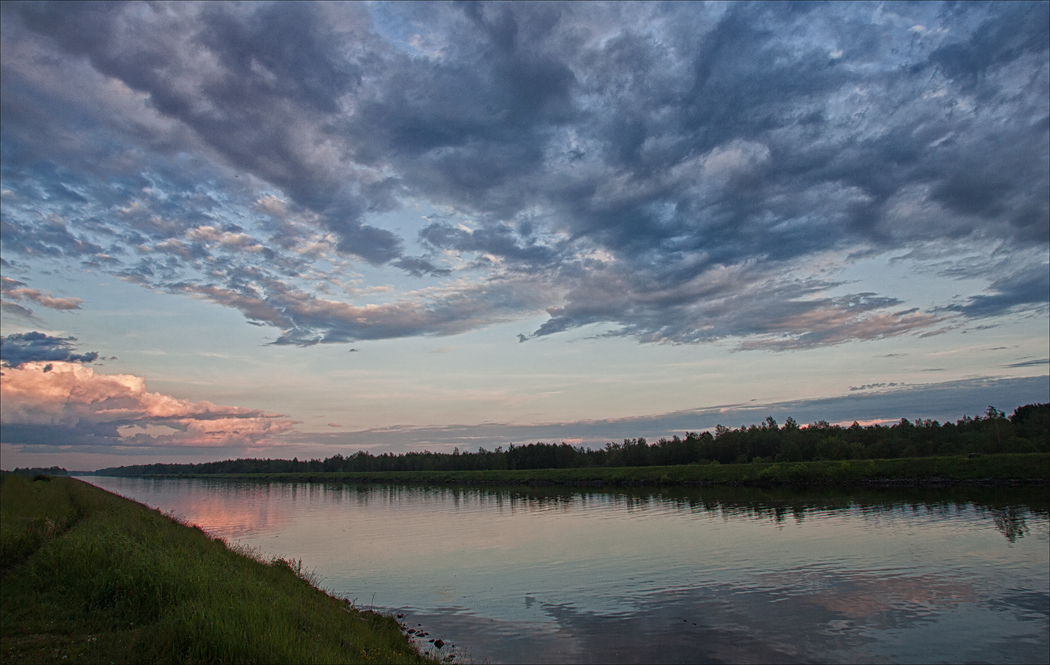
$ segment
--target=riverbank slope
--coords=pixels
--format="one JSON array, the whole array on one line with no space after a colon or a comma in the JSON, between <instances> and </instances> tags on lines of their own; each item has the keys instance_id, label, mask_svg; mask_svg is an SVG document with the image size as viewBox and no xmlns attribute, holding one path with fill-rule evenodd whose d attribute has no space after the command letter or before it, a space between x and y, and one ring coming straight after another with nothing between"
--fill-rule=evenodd
<instances>
[{"instance_id":1,"label":"riverbank slope","mask_svg":"<svg viewBox=\"0 0 1050 665\"><path fill-rule=\"evenodd\" d=\"M71 478L32 479L5 473L0 483L0 656L5 662L164 663L437 663L422 656L402 633L396 619L361 610L314 587L299 563L276 559L266 563L228 548L226 544L145 506Z\"/></svg>"},{"instance_id":2,"label":"riverbank slope","mask_svg":"<svg viewBox=\"0 0 1050 665\"><path fill-rule=\"evenodd\" d=\"M190 477L220 479L251 479L281 481L316 482L449 484L504 484L612 486L802 485L917 485L1044 484L1050 481L1050 453L1020 453L995 455L801 462L792 463L698 464L669 466L566 468L560 469L366 472L332 472L158 475L153 477Z\"/></svg>"}]
</instances>

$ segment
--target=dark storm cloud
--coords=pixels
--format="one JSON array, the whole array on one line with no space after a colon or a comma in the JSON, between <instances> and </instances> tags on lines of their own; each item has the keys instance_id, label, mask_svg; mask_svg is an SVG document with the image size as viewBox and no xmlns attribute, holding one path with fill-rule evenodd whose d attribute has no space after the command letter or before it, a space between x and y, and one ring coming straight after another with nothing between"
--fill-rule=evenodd
<instances>
[{"instance_id":1,"label":"dark storm cloud","mask_svg":"<svg viewBox=\"0 0 1050 665\"><path fill-rule=\"evenodd\" d=\"M661 281L650 273L625 274L605 269L595 268L568 293L566 307L548 309L551 318L533 334L537 338L589 323L613 322L622 325L607 336L633 336L644 342L687 343L710 342L730 337L747 338L738 348L782 351L839 344L851 340L869 340L928 330L944 318L912 309L900 309L900 300L864 293L835 297L818 297L822 291L839 285L817 280L789 280L757 270L718 267L689 278Z\"/></svg>"},{"instance_id":2,"label":"dark storm cloud","mask_svg":"<svg viewBox=\"0 0 1050 665\"><path fill-rule=\"evenodd\" d=\"M991 293L971 296L965 304L951 306L946 309L959 312L970 318L983 318L1000 315L1021 308L1046 310L1050 305L1050 266L1044 264L1027 271L994 281L990 287Z\"/></svg>"},{"instance_id":3,"label":"dark storm cloud","mask_svg":"<svg viewBox=\"0 0 1050 665\"><path fill-rule=\"evenodd\" d=\"M325 139L325 115L339 110L339 98L352 90L360 79L361 65L344 57L345 42L333 33L316 5L296 3L257 6L240 15L228 7L205 6L186 13L172 6L132 10L131 6L83 4L72 7L47 3L19 5L18 15L28 28L47 36L68 53L86 58L98 72L119 80L133 90L147 93L151 107L167 118L178 120L236 167L281 187L300 203L320 213L326 227L340 236L340 249L379 264L397 257L400 241L388 231L362 224L362 213L381 202L360 201L331 170L332 165L310 153L310 148Z\"/></svg>"},{"instance_id":4,"label":"dark storm cloud","mask_svg":"<svg viewBox=\"0 0 1050 665\"><path fill-rule=\"evenodd\" d=\"M907 18L886 30L863 24L861 12L797 12L778 6L731 5L717 21L695 11L659 45L651 35L624 30L601 45L587 44L586 20L561 8L537 15L507 5L481 8L489 41L452 32L446 57L408 86L416 97L381 110L390 123L379 133L385 158L409 157L402 168L438 198L459 191L459 202L495 218L473 232L444 222L423 229L421 238L435 248L484 253L505 259L513 266L556 267L569 299L536 334L541 335L599 322L622 324L621 331L644 340L697 341L732 335L783 333L777 349L891 335L935 322L931 315L904 326L892 312L885 312L878 333L870 325L832 326L821 311L849 318L870 309L855 307L860 295L816 303L791 297L793 285L785 283L754 293L743 308L756 314L721 317L698 311L721 304L709 297L741 295L715 290L690 298L686 284L698 278L716 281L719 267L757 259L772 271L781 262L862 242L881 250L972 235L1046 242L1046 106L1035 94L1006 102L1010 76L1025 75L1025 85L1045 90L1045 40L1021 39L1018 47L986 60L980 113L959 110L972 102L956 99L972 88L972 71L958 85L934 60ZM576 281L563 253L547 247L524 247L522 234L501 219L519 212L507 206L539 198L551 208L551 224L578 242L611 252L618 266ZM567 64L573 76L551 76L553 100L568 94L574 103L538 106L526 123L492 122L485 110L508 113L519 82L507 75L521 56L515 49L519 35L528 34L539 61L552 56ZM1012 21L1028 32L1046 30L1023 15L961 18L981 26ZM487 83L456 91L443 77L464 60L473 65L465 76ZM633 287L596 295L594 281L633 283ZM993 119L1010 107L1023 112L1004 127ZM768 309L784 311L781 330L765 323ZM817 39L798 45L783 35L806 30ZM502 147L499 167L488 164L493 144ZM791 321L818 320L822 330L790 325ZM888 52L895 40L907 46L895 57ZM921 224L906 208L923 205ZM414 131L398 131L404 118Z\"/></svg>"},{"instance_id":5,"label":"dark storm cloud","mask_svg":"<svg viewBox=\"0 0 1050 665\"><path fill-rule=\"evenodd\" d=\"M21 253L28 256L42 257L78 256L104 253L102 247L73 234L65 224L57 220L53 220L31 225L21 225L9 220L2 220L0 224L0 229L5 247L8 251Z\"/></svg>"},{"instance_id":6,"label":"dark storm cloud","mask_svg":"<svg viewBox=\"0 0 1050 665\"><path fill-rule=\"evenodd\" d=\"M419 232L421 240L436 248L456 250L460 252L490 254L529 267L541 266L554 264L558 258L556 250L536 243L535 239L529 237L518 228L514 228L504 223L487 223L478 229L470 231L445 223L432 223Z\"/></svg>"},{"instance_id":7,"label":"dark storm cloud","mask_svg":"<svg viewBox=\"0 0 1050 665\"><path fill-rule=\"evenodd\" d=\"M5 367L20 368L25 362L37 362L57 361L91 363L98 359L98 352L77 353L74 344L76 337L58 338L34 331L20 334L13 334L0 338L0 360Z\"/></svg>"},{"instance_id":8,"label":"dark storm cloud","mask_svg":"<svg viewBox=\"0 0 1050 665\"><path fill-rule=\"evenodd\" d=\"M392 263L415 277L421 277L427 274L438 275L447 275L451 273L451 270L444 268L439 268L429 261L423 258L405 256Z\"/></svg>"},{"instance_id":9,"label":"dark storm cloud","mask_svg":"<svg viewBox=\"0 0 1050 665\"><path fill-rule=\"evenodd\" d=\"M945 8L945 12L954 12L965 18L965 14L976 14L976 28L960 41L951 42L934 50L929 59L931 63L944 70L948 75L964 84L976 87L986 85L986 76L997 67L1010 63L1026 53L1041 53L1047 49L1047 26L1050 22L1050 5L1044 2L1019 2L971 7L959 7Z\"/></svg>"},{"instance_id":10,"label":"dark storm cloud","mask_svg":"<svg viewBox=\"0 0 1050 665\"><path fill-rule=\"evenodd\" d=\"M1005 367L1014 368L1036 366L1038 366L1050 364L1050 358L1044 358L1040 359L1037 359L1021 361L1005 365Z\"/></svg>"},{"instance_id":11,"label":"dark storm cloud","mask_svg":"<svg viewBox=\"0 0 1050 665\"><path fill-rule=\"evenodd\" d=\"M4 252L42 260L69 256L159 289L194 293L282 331L279 344L455 333L545 309L551 317L533 337L601 323L644 341L688 343L740 337L740 348L792 349L939 330L946 317L981 318L1046 306L1045 264L980 272L990 289L932 312L914 311L891 295L862 293L827 295L841 284L795 273L819 255L998 245L1002 254L1044 248L1050 240L1050 32L1046 2L979 5L612 4L175 5L5 3L3 79ZM443 284L370 309L319 296L303 285L329 249ZM411 199L454 210L408 238L382 227L373 219ZM423 255L409 255L410 241L419 241Z\"/></svg>"}]
</instances>

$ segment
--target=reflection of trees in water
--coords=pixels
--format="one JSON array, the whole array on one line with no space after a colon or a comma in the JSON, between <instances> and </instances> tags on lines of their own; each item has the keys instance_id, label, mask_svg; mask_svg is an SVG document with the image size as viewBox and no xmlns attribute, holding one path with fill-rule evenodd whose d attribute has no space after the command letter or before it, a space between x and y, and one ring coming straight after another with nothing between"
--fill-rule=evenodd
<instances>
[{"instance_id":1,"label":"reflection of trees in water","mask_svg":"<svg viewBox=\"0 0 1050 665\"><path fill-rule=\"evenodd\" d=\"M996 526L1011 543L1015 543L1017 539L1025 536L1028 530L1025 518L1026 511L1023 507L1011 506L1003 508L989 508Z\"/></svg>"},{"instance_id":2,"label":"reflection of trees in water","mask_svg":"<svg viewBox=\"0 0 1050 665\"><path fill-rule=\"evenodd\" d=\"M798 524L808 518L844 510L857 511L866 518L875 519L904 510L949 517L972 508L985 518L991 517L996 528L1012 543L1028 534L1026 518L1030 513L1038 520L1050 517L1050 503L1043 487L865 488L765 488L728 486L700 488L675 487L598 489L558 486L543 487L501 486L433 486L332 484L328 490L363 505L376 501L385 505L399 504L452 505L454 510L494 508L498 511L567 512L579 509L619 507L630 513L677 511L718 515L725 519L769 520L778 525L792 518Z\"/></svg>"}]
</instances>

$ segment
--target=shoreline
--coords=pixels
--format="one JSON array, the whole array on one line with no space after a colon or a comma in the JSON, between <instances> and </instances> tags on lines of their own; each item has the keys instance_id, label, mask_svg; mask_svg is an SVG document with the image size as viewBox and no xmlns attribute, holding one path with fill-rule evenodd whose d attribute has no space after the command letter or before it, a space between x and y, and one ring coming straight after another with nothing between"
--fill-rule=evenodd
<instances>
[{"instance_id":1,"label":"shoreline","mask_svg":"<svg viewBox=\"0 0 1050 665\"><path fill-rule=\"evenodd\" d=\"M238 480L321 483L452 485L566 486L571 487L719 487L808 487L812 486L877 487L1037 486L1050 484L1050 453L1016 453L966 457L939 457L869 460L818 461L814 462L685 465L671 466L508 470L336 472L173 474L106 476L144 478Z\"/></svg>"},{"instance_id":2,"label":"shoreline","mask_svg":"<svg viewBox=\"0 0 1050 665\"><path fill-rule=\"evenodd\" d=\"M36 480L5 472L0 485L3 526L0 555L0 650L8 662L58 662L167 663L198 662L437 663L444 654L421 652L396 618L361 608L316 586L316 578L296 559L264 559L249 549L241 549L158 510L74 478L53 477Z\"/></svg>"}]
</instances>

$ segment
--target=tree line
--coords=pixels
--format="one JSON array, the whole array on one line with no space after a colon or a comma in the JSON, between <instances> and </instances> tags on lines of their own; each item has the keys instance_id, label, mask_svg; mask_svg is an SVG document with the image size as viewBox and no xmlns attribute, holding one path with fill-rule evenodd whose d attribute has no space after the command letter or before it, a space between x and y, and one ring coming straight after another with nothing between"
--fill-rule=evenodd
<instances>
[{"instance_id":1,"label":"tree line","mask_svg":"<svg viewBox=\"0 0 1050 665\"><path fill-rule=\"evenodd\" d=\"M41 476L67 476L71 473L64 468L56 466L52 466L47 468L37 467L15 468L12 473L19 475L32 477Z\"/></svg>"},{"instance_id":2,"label":"tree line","mask_svg":"<svg viewBox=\"0 0 1050 665\"><path fill-rule=\"evenodd\" d=\"M323 460L241 459L195 464L155 464L126 466L98 470L97 475L128 476L194 474L425 471L572 468L813 461L820 460L876 459L1024 452L1050 452L1050 402L1019 407L1009 416L992 406L984 414L943 423L933 420L902 420L891 425L832 425L822 420L802 427L790 417L782 425L769 416L765 422L733 429L718 424L713 432L691 433L650 443L644 438L630 439L593 449L561 443L535 443L468 452L439 453L430 451L374 455L363 450L348 456L338 454Z\"/></svg>"}]
</instances>

